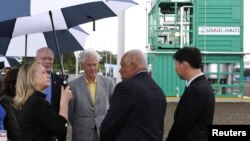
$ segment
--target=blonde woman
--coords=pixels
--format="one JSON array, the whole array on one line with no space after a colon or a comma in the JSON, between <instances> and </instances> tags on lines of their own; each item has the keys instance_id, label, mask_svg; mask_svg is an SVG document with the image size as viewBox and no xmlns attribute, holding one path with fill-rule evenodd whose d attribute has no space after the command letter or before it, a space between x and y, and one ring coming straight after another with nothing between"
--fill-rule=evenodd
<instances>
[{"instance_id":1,"label":"blonde woman","mask_svg":"<svg viewBox=\"0 0 250 141\"><path fill-rule=\"evenodd\" d=\"M64 89L62 86L61 91L61 96L60 103L59 116L57 113L46 100L46 96L42 91L50 85L50 80L49 76L46 72L45 68L39 62L33 61L25 64L20 68L17 79L16 88L16 95L14 99L14 104L16 108L20 110L19 120L21 135L21 141L55 141L55 136L66 136L68 121L68 104L72 96L71 91L68 86Z\"/></svg>"}]
</instances>

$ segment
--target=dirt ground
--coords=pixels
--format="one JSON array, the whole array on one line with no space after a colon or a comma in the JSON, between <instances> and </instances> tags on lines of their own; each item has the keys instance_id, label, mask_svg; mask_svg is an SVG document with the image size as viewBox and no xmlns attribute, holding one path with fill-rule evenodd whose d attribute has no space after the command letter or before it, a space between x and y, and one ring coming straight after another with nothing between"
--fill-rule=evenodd
<instances>
[{"instance_id":1,"label":"dirt ground","mask_svg":"<svg viewBox=\"0 0 250 141\"><path fill-rule=\"evenodd\" d=\"M217 102L215 107L214 122L212 123L217 124L246 124L250 125L250 102ZM164 138L163 140L165 141L165 137L166 138L171 127L173 122L173 118L174 112L178 103L176 102L169 102L167 106L167 110L166 112L164 130L165 128L164 134ZM245 85L244 96L246 96L250 97L250 82L246 82Z\"/></svg>"},{"instance_id":2,"label":"dirt ground","mask_svg":"<svg viewBox=\"0 0 250 141\"><path fill-rule=\"evenodd\" d=\"M250 97L250 82L245 82L244 85L244 96L246 96Z\"/></svg>"}]
</instances>

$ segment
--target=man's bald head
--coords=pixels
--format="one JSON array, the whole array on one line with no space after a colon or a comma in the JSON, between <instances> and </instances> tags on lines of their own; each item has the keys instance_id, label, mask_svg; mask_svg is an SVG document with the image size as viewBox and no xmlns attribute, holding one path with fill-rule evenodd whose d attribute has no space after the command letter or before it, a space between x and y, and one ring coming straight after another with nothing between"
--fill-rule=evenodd
<instances>
[{"instance_id":1,"label":"man's bald head","mask_svg":"<svg viewBox=\"0 0 250 141\"><path fill-rule=\"evenodd\" d=\"M54 58L54 54L52 50L51 49L47 47L43 47L43 48L38 49L36 53L36 61L37 61L43 65L48 73L50 73L52 69L53 65Z\"/></svg>"},{"instance_id":2,"label":"man's bald head","mask_svg":"<svg viewBox=\"0 0 250 141\"><path fill-rule=\"evenodd\" d=\"M134 49L125 53L122 58L120 63L121 67L119 72L120 72L122 80L127 80L129 79L139 72L145 70L147 70L147 61L146 56L142 51L135 49Z\"/></svg>"}]
</instances>

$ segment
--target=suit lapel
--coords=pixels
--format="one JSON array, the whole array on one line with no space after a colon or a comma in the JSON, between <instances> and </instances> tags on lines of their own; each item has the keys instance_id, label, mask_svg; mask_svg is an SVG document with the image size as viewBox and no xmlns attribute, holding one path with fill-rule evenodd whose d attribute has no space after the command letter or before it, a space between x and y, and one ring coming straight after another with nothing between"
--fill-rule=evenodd
<instances>
[{"instance_id":1,"label":"suit lapel","mask_svg":"<svg viewBox=\"0 0 250 141\"><path fill-rule=\"evenodd\" d=\"M193 83L197 81L206 79L205 75L204 74L194 79L189 86L193 84Z\"/></svg>"},{"instance_id":2,"label":"suit lapel","mask_svg":"<svg viewBox=\"0 0 250 141\"><path fill-rule=\"evenodd\" d=\"M100 75L95 76L97 77L96 80L96 107L99 103L100 96L98 95L100 94L101 86L102 82L100 82L101 80L99 76Z\"/></svg>"},{"instance_id":3,"label":"suit lapel","mask_svg":"<svg viewBox=\"0 0 250 141\"><path fill-rule=\"evenodd\" d=\"M196 81L198 81L206 79L205 75L202 75L194 79L188 87L186 86L183 93L182 97L186 95L188 93L189 87L193 85Z\"/></svg>"},{"instance_id":4,"label":"suit lapel","mask_svg":"<svg viewBox=\"0 0 250 141\"><path fill-rule=\"evenodd\" d=\"M87 96L90 103L93 104L93 102L89 91L88 88L86 81L85 75L83 75L83 83L81 84L83 87L82 86L83 90L84 93L83 94L85 93Z\"/></svg>"}]
</instances>

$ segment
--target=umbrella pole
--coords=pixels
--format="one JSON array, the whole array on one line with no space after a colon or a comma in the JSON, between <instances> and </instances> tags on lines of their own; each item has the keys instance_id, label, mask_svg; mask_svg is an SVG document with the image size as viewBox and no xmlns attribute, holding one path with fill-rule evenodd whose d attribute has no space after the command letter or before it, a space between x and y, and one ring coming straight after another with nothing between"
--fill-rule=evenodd
<instances>
[{"instance_id":1,"label":"umbrella pole","mask_svg":"<svg viewBox=\"0 0 250 141\"><path fill-rule=\"evenodd\" d=\"M52 13L50 10L49 13L51 21L53 33L54 37L57 50L59 61L60 68L62 73L63 80L63 84L66 85L67 85L67 79L64 72L62 61L60 56L60 52L57 38L55 30L53 20Z\"/></svg>"},{"instance_id":2,"label":"umbrella pole","mask_svg":"<svg viewBox=\"0 0 250 141\"><path fill-rule=\"evenodd\" d=\"M25 64L27 60L27 39L28 37L26 33L25 38Z\"/></svg>"}]
</instances>

